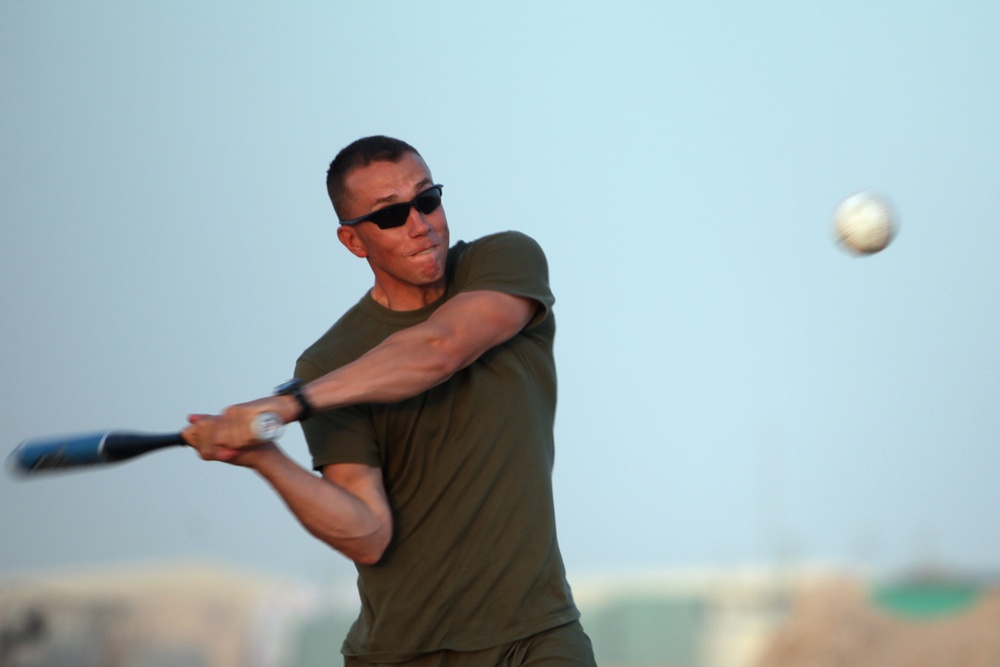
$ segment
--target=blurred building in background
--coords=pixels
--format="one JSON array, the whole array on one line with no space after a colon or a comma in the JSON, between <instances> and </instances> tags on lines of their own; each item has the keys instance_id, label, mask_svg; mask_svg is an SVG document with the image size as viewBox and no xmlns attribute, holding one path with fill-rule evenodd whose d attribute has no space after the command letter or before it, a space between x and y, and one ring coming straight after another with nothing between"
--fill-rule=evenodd
<instances>
[{"instance_id":1,"label":"blurred building in background","mask_svg":"<svg viewBox=\"0 0 1000 667\"><path fill-rule=\"evenodd\" d=\"M672 572L606 576L576 581L574 588L587 631L594 641L598 664L605 667L1000 667L1000 582L994 579L974 578L930 572L889 579L875 578L856 572L821 568L792 570Z\"/></svg>"},{"instance_id":2,"label":"blurred building in background","mask_svg":"<svg viewBox=\"0 0 1000 667\"><path fill-rule=\"evenodd\" d=\"M583 614L583 623L594 643L598 661L601 666L743 667L759 654L767 640L786 617L794 588L811 575L781 576L748 571L682 571L678 572L648 572L574 578L574 593Z\"/></svg>"},{"instance_id":3,"label":"blurred building in background","mask_svg":"<svg viewBox=\"0 0 1000 667\"><path fill-rule=\"evenodd\" d=\"M284 660L286 634L299 626L301 618L314 612L319 602L314 592L287 582L210 566L177 566L126 570L34 574L0 582L0 667L272 667Z\"/></svg>"},{"instance_id":4,"label":"blurred building in background","mask_svg":"<svg viewBox=\"0 0 1000 667\"><path fill-rule=\"evenodd\" d=\"M925 573L892 581L876 581L861 574L828 569L795 570L650 572L574 578L574 591L601 667L995 667L1000 664L1000 590L997 581ZM320 591L285 581L207 565L20 577L0 582L0 667L324 667L340 664L339 647L358 609L353 586Z\"/></svg>"}]
</instances>

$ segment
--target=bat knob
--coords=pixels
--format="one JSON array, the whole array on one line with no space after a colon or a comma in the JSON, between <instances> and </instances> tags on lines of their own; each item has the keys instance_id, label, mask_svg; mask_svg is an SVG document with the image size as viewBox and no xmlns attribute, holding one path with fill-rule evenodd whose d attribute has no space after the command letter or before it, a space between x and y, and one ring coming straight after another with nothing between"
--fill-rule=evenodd
<instances>
[{"instance_id":1,"label":"bat knob","mask_svg":"<svg viewBox=\"0 0 1000 667\"><path fill-rule=\"evenodd\" d=\"M260 414L255 417L252 425L254 436L261 441L270 441L279 438L284 428L284 424L278 415L272 412L266 412Z\"/></svg>"}]
</instances>

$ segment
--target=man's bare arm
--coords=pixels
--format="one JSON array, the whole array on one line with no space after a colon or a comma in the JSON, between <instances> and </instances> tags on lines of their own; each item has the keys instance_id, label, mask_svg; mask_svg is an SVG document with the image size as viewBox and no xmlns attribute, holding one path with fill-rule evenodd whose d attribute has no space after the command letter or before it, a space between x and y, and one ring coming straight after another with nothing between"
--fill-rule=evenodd
<instances>
[{"instance_id":1,"label":"man's bare arm","mask_svg":"<svg viewBox=\"0 0 1000 667\"><path fill-rule=\"evenodd\" d=\"M338 464L325 467L321 478L302 468L272 443L254 442L249 425L255 415L265 411L277 412L286 422L296 419L300 407L293 399L281 396L262 399L228 408L223 416L193 415L186 437L203 458L253 468L272 486L306 530L356 562L370 564L379 561L392 536L392 520L380 469L359 464ZM476 291L457 295L439 308L427 321L394 334L359 359L308 384L308 399L320 411L362 402L391 402L408 398L442 383L488 350L510 339L525 327L540 307L535 301L492 291Z\"/></svg>"},{"instance_id":2,"label":"man's bare arm","mask_svg":"<svg viewBox=\"0 0 1000 667\"><path fill-rule=\"evenodd\" d=\"M235 450L221 445L215 432L224 425L220 418L207 415L191 415L192 424L185 432L185 438L205 460L218 460L250 468L260 474L279 495L293 514L308 532L354 561L371 565L380 559L392 536L392 518L380 468L360 464L339 464L324 466L322 478L303 468L272 443L263 443Z\"/></svg>"},{"instance_id":3,"label":"man's bare arm","mask_svg":"<svg viewBox=\"0 0 1000 667\"><path fill-rule=\"evenodd\" d=\"M388 403L409 398L442 383L490 349L510 339L527 325L539 307L535 301L495 291L474 291L457 295L444 304L425 322L396 333L357 360L310 383L306 389L308 398L317 409L324 410L364 402Z\"/></svg>"},{"instance_id":4,"label":"man's bare arm","mask_svg":"<svg viewBox=\"0 0 1000 667\"><path fill-rule=\"evenodd\" d=\"M376 402L387 403L409 398L440 384L471 363L488 350L512 338L528 324L541 307L536 301L495 291L482 290L462 293L450 299L425 321L394 334L355 361L310 382L304 389L306 397L315 410L322 411L359 403ZM275 412L283 421L290 422L298 417L300 408L296 400L287 396L276 396L231 406L223 412L224 426L217 435L220 446L235 448L250 446L255 443L250 428L254 417L263 412Z\"/></svg>"},{"instance_id":5,"label":"man's bare arm","mask_svg":"<svg viewBox=\"0 0 1000 667\"><path fill-rule=\"evenodd\" d=\"M254 468L275 490L304 528L312 535L356 562L364 564L373 564L379 561L390 541L393 527L391 514L380 468L359 464L340 464L325 466L321 478L307 471L286 456L282 456L265 465L259 465Z\"/></svg>"}]
</instances>

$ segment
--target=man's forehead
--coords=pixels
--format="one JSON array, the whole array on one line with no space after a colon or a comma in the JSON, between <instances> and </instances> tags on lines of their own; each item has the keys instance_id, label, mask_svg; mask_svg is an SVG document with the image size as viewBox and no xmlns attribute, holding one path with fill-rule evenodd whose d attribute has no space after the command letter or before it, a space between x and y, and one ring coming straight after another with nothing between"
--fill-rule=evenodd
<instances>
[{"instance_id":1,"label":"man's forehead","mask_svg":"<svg viewBox=\"0 0 1000 667\"><path fill-rule=\"evenodd\" d=\"M378 160L350 171L345 179L346 189L352 196L363 199L382 199L388 197L407 195L415 188L421 188L433 184L427 165L419 155L412 153L406 153L398 161Z\"/></svg>"}]
</instances>

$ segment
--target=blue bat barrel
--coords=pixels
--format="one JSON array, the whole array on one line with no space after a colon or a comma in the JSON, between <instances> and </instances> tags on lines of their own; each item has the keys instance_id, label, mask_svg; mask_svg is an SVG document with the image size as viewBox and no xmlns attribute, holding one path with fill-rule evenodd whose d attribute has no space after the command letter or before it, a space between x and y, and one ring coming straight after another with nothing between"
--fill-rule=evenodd
<instances>
[{"instance_id":1,"label":"blue bat barrel","mask_svg":"<svg viewBox=\"0 0 1000 667\"><path fill-rule=\"evenodd\" d=\"M113 430L59 437L37 438L24 441L11 455L14 470L25 474L34 472L110 463L127 459L164 447L186 444L179 433L153 434L117 431Z\"/></svg>"}]
</instances>

